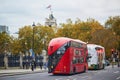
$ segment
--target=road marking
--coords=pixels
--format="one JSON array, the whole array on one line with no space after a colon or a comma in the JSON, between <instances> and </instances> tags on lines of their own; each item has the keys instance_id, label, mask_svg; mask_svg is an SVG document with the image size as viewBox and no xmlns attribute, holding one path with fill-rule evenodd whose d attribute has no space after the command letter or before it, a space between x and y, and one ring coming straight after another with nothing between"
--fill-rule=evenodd
<instances>
[{"instance_id":1,"label":"road marking","mask_svg":"<svg viewBox=\"0 0 120 80\"><path fill-rule=\"evenodd\" d=\"M119 71L115 71L114 73L119 73Z\"/></svg>"},{"instance_id":2,"label":"road marking","mask_svg":"<svg viewBox=\"0 0 120 80\"><path fill-rule=\"evenodd\" d=\"M32 78L27 78L29 77L25 78L17 78L17 80L22 80L27 79L25 80L30 80Z\"/></svg>"},{"instance_id":3,"label":"road marking","mask_svg":"<svg viewBox=\"0 0 120 80\"><path fill-rule=\"evenodd\" d=\"M75 80L77 80L77 78L72 79Z\"/></svg>"},{"instance_id":4,"label":"road marking","mask_svg":"<svg viewBox=\"0 0 120 80\"><path fill-rule=\"evenodd\" d=\"M73 78L75 79L65 79L68 80L77 80L77 78Z\"/></svg>"},{"instance_id":5,"label":"road marking","mask_svg":"<svg viewBox=\"0 0 120 80\"><path fill-rule=\"evenodd\" d=\"M27 77L29 76L26 77L22 76L24 77L19 77L15 79L18 80L28 80L32 79L33 80L33 77L31 76Z\"/></svg>"},{"instance_id":6,"label":"road marking","mask_svg":"<svg viewBox=\"0 0 120 80\"><path fill-rule=\"evenodd\" d=\"M90 76L85 76L81 78L88 80L92 80L92 77Z\"/></svg>"},{"instance_id":7,"label":"road marking","mask_svg":"<svg viewBox=\"0 0 120 80\"><path fill-rule=\"evenodd\" d=\"M117 80L120 79L120 76L116 78Z\"/></svg>"},{"instance_id":8,"label":"road marking","mask_svg":"<svg viewBox=\"0 0 120 80\"><path fill-rule=\"evenodd\" d=\"M61 79L62 80L62 78L58 78L54 80L60 80Z\"/></svg>"},{"instance_id":9,"label":"road marking","mask_svg":"<svg viewBox=\"0 0 120 80\"><path fill-rule=\"evenodd\" d=\"M68 76L68 78L72 78L72 76Z\"/></svg>"},{"instance_id":10,"label":"road marking","mask_svg":"<svg viewBox=\"0 0 120 80\"><path fill-rule=\"evenodd\" d=\"M81 77L84 78L89 78L89 76L83 76L85 77Z\"/></svg>"}]
</instances>

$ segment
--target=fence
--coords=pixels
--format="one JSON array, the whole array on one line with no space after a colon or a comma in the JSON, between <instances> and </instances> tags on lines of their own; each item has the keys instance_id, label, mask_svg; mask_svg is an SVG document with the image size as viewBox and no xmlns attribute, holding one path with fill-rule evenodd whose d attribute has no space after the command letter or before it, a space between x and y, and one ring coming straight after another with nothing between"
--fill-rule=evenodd
<instances>
[{"instance_id":1,"label":"fence","mask_svg":"<svg viewBox=\"0 0 120 80\"><path fill-rule=\"evenodd\" d=\"M4 55L2 54L0 54L0 67L3 67L4 65Z\"/></svg>"},{"instance_id":2,"label":"fence","mask_svg":"<svg viewBox=\"0 0 120 80\"><path fill-rule=\"evenodd\" d=\"M20 65L20 55L9 55L7 56L8 60L8 67L19 67ZM22 61L23 67L24 68L29 68L30 64L32 60L32 57L30 56L23 56L22 59L23 63ZM36 66L39 66L40 61L43 61L43 57L39 55L37 55L36 57L35 55L35 60ZM4 54L0 54L0 67L4 67L4 57L5 55Z\"/></svg>"}]
</instances>

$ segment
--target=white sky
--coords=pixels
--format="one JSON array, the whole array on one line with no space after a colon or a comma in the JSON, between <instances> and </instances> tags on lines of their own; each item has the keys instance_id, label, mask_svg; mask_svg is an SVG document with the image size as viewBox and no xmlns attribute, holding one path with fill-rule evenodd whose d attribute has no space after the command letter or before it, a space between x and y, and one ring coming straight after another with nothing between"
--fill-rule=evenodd
<instances>
[{"instance_id":1,"label":"white sky","mask_svg":"<svg viewBox=\"0 0 120 80\"><path fill-rule=\"evenodd\" d=\"M74 21L78 18L83 21L87 20L89 18L94 18L94 19L99 21L102 24L104 24L106 20L107 20L109 16L120 16L120 0L0 0L0 25L4 25L9 26L10 33L13 33L18 31L19 29L20 28L26 25L32 25L33 22L38 23L42 23L40 24L44 25L45 19L49 14L50 13L49 9L47 9L45 8L49 5L52 5L52 9L54 17L57 19L57 23L65 23L68 18L71 18L73 22Z\"/></svg>"}]
</instances>

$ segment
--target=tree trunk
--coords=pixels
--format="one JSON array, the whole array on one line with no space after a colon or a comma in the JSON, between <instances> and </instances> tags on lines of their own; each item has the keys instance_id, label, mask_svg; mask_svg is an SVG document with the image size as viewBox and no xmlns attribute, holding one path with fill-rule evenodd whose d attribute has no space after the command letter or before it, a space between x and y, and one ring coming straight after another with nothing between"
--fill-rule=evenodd
<instances>
[{"instance_id":1,"label":"tree trunk","mask_svg":"<svg viewBox=\"0 0 120 80\"><path fill-rule=\"evenodd\" d=\"M21 52L20 53L20 67L22 70L23 66L23 56Z\"/></svg>"},{"instance_id":2,"label":"tree trunk","mask_svg":"<svg viewBox=\"0 0 120 80\"><path fill-rule=\"evenodd\" d=\"M5 53L4 58L4 65L5 69L8 69L8 58L7 53Z\"/></svg>"}]
</instances>

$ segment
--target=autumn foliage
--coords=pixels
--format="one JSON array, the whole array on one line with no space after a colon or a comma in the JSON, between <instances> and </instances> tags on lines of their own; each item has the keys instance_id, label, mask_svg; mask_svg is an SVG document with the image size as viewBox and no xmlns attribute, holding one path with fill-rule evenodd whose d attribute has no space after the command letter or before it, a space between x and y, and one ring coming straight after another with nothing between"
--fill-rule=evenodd
<instances>
[{"instance_id":1,"label":"autumn foliage","mask_svg":"<svg viewBox=\"0 0 120 80\"><path fill-rule=\"evenodd\" d=\"M111 56L111 54L110 50L113 48L120 50L120 16L116 16L114 17L109 17L107 21L106 20L105 25L102 25L97 21L93 19L87 19L87 21L82 21L79 19L78 19L74 22L73 23L71 19L69 19L65 22L67 23L61 23L60 26L55 26L51 27L39 25L33 26L25 26L19 29L19 37L16 39L15 37L14 39L11 37L2 33L0 33L0 45L3 45L1 46L0 47L1 54L5 49L4 43L5 39L9 44L9 49L7 50L13 54L19 54L19 52L25 53L27 51L32 48L33 36L33 31L34 33L34 50L36 54L41 54L41 52L43 49L47 50L47 47L49 42L52 38L59 37L67 37L77 39L79 39L85 42L90 43L97 44L105 47L106 52L106 56L109 57ZM34 29L34 31L32 30ZM7 40L6 38L7 36Z\"/></svg>"}]
</instances>

